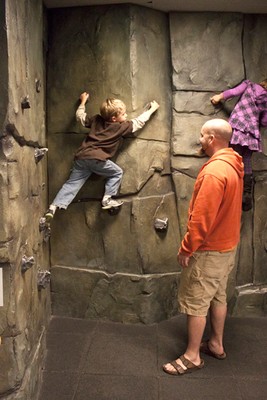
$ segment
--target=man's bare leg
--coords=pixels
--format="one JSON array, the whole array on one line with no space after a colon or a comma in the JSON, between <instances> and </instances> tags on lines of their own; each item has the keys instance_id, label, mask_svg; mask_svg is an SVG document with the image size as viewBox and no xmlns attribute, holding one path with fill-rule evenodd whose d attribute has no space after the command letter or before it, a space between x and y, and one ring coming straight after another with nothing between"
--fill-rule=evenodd
<instances>
[{"instance_id":1,"label":"man's bare leg","mask_svg":"<svg viewBox=\"0 0 267 400\"><path fill-rule=\"evenodd\" d=\"M186 358L196 365L200 365L201 362L199 350L203 335L206 324L206 317L198 316L194 316L188 315L187 318L188 342L187 348L184 354L185 358ZM165 365L165 369L166 368L170 371L175 371L174 367L169 363ZM179 358L175 361L181 365Z\"/></svg>"},{"instance_id":2,"label":"man's bare leg","mask_svg":"<svg viewBox=\"0 0 267 400\"><path fill-rule=\"evenodd\" d=\"M206 317L202 316L195 316L189 315L188 314L187 319L188 342L187 348L184 354L184 356L192 362L197 365L199 365L201 361L200 356L199 350L203 335L206 324Z\"/></svg>"},{"instance_id":3,"label":"man's bare leg","mask_svg":"<svg viewBox=\"0 0 267 400\"><path fill-rule=\"evenodd\" d=\"M223 338L225 321L227 313L227 306L225 305L219 305L217 306L211 305L210 310L210 315L211 333L209 341L209 349L215 353L219 354L223 354L224 350L223 343Z\"/></svg>"}]
</instances>

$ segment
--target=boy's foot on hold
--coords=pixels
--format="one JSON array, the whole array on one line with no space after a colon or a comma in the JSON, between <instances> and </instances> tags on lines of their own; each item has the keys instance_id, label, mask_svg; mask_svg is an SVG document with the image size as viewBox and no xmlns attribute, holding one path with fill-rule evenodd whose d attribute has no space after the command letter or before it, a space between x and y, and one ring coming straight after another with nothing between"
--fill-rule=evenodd
<instances>
[{"instance_id":1,"label":"boy's foot on hold","mask_svg":"<svg viewBox=\"0 0 267 400\"><path fill-rule=\"evenodd\" d=\"M117 200L115 200L110 197L109 198L103 199L102 202L102 209L109 209L119 207L123 204L123 201Z\"/></svg>"},{"instance_id":2,"label":"boy's foot on hold","mask_svg":"<svg viewBox=\"0 0 267 400\"><path fill-rule=\"evenodd\" d=\"M53 218L56 210L51 208L49 208L46 212L44 216L46 220L46 222L50 222Z\"/></svg>"}]
</instances>

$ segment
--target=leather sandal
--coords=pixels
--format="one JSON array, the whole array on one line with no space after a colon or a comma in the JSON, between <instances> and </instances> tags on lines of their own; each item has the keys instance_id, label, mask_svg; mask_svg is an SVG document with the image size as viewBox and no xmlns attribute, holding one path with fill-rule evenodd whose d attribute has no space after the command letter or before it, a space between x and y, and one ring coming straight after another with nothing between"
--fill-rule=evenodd
<instances>
[{"instance_id":1,"label":"leather sandal","mask_svg":"<svg viewBox=\"0 0 267 400\"><path fill-rule=\"evenodd\" d=\"M204 362L201 358L201 362L200 365L196 365L182 355L178 359L171 362L167 364L163 365L163 369L167 374L174 375L182 375L193 372L193 371L198 370L204 367ZM168 364L170 364L173 366L174 370L169 370L167 367ZM181 361L181 365L176 361L180 360Z\"/></svg>"}]
</instances>

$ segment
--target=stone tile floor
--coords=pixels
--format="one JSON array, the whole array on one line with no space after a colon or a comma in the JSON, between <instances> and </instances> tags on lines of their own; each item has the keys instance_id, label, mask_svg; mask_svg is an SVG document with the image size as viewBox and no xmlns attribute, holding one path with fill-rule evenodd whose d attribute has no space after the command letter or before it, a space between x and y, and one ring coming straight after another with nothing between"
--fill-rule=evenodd
<instances>
[{"instance_id":1,"label":"stone tile floor","mask_svg":"<svg viewBox=\"0 0 267 400\"><path fill-rule=\"evenodd\" d=\"M38 400L267 400L267 318L227 318L225 332L225 347L228 359L222 361L203 355L206 364L203 369L188 375L177 377L168 375L162 371L162 364L176 358L176 356L182 354L186 344L186 319L182 314L170 320L151 325L128 325L117 323L56 317L52 317L47 337L47 351L45 367L43 371L41 392Z\"/></svg>"}]
</instances>

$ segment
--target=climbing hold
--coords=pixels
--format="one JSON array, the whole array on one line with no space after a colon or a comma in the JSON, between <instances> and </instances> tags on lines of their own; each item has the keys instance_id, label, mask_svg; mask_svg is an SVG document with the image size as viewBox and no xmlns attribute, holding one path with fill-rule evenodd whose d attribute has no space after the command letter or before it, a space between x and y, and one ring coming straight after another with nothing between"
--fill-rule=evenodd
<instances>
[{"instance_id":1,"label":"climbing hold","mask_svg":"<svg viewBox=\"0 0 267 400\"><path fill-rule=\"evenodd\" d=\"M46 218L45 217L41 217L39 220L39 232L41 232L45 230L46 228L46 224L47 226L46 222Z\"/></svg>"},{"instance_id":2,"label":"climbing hold","mask_svg":"<svg viewBox=\"0 0 267 400\"><path fill-rule=\"evenodd\" d=\"M39 271L37 277L37 282L38 290L44 289L50 284L51 274L49 271L45 270L46 271Z\"/></svg>"},{"instance_id":3,"label":"climbing hold","mask_svg":"<svg viewBox=\"0 0 267 400\"><path fill-rule=\"evenodd\" d=\"M36 164L42 159L48 150L48 148L37 148L36 150L35 148L34 155Z\"/></svg>"},{"instance_id":4,"label":"climbing hold","mask_svg":"<svg viewBox=\"0 0 267 400\"><path fill-rule=\"evenodd\" d=\"M155 229L155 230L159 231L163 232L161 231L166 231L168 227L168 218L166 217L161 219L159 218L155 219L154 225Z\"/></svg>"},{"instance_id":5,"label":"climbing hold","mask_svg":"<svg viewBox=\"0 0 267 400\"><path fill-rule=\"evenodd\" d=\"M51 235L51 230L50 225L47 221L45 217L41 217L39 220L39 232L44 232L44 241L47 243Z\"/></svg>"},{"instance_id":6,"label":"climbing hold","mask_svg":"<svg viewBox=\"0 0 267 400\"><path fill-rule=\"evenodd\" d=\"M37 94L38 93L41 91L41 80L39 79L35 79L35 85Z\"/></svg>"},{"instance_id":7,"label":"climbing hold","mask_svg":"<svg viewBox=\"0 0 267 400\"><path fill-rule=\"evenodd\" d=\"M24 97L21 103L22 110L23 109L27 109L31 108L29 100L29 96L25 96L27 97Z\"/></svg>"},{"instance_id":8,"label":"climbing hold","mask_svg":"<svg viewBox=\"0 0 267 400\"><path fill-rule=\"evenodd\" d=\"M33 256L27 257L24 255L22 258L21 268L21 272L23 273L27 271L29 269L34 265L35 261Z\"/></svg>"},{"instance_id":9,"label":"climbing hold","mask_svg":"<svg viewBox=\"0 0 267 400\"><path fill-rule=\"evenodd\" d=\"M44 242L48 243L47 242L49 241L51 234L51 229L50 224L47 224L46 229L44 231L44 240L43 238Z\"/></svg>"}]
</instances>

